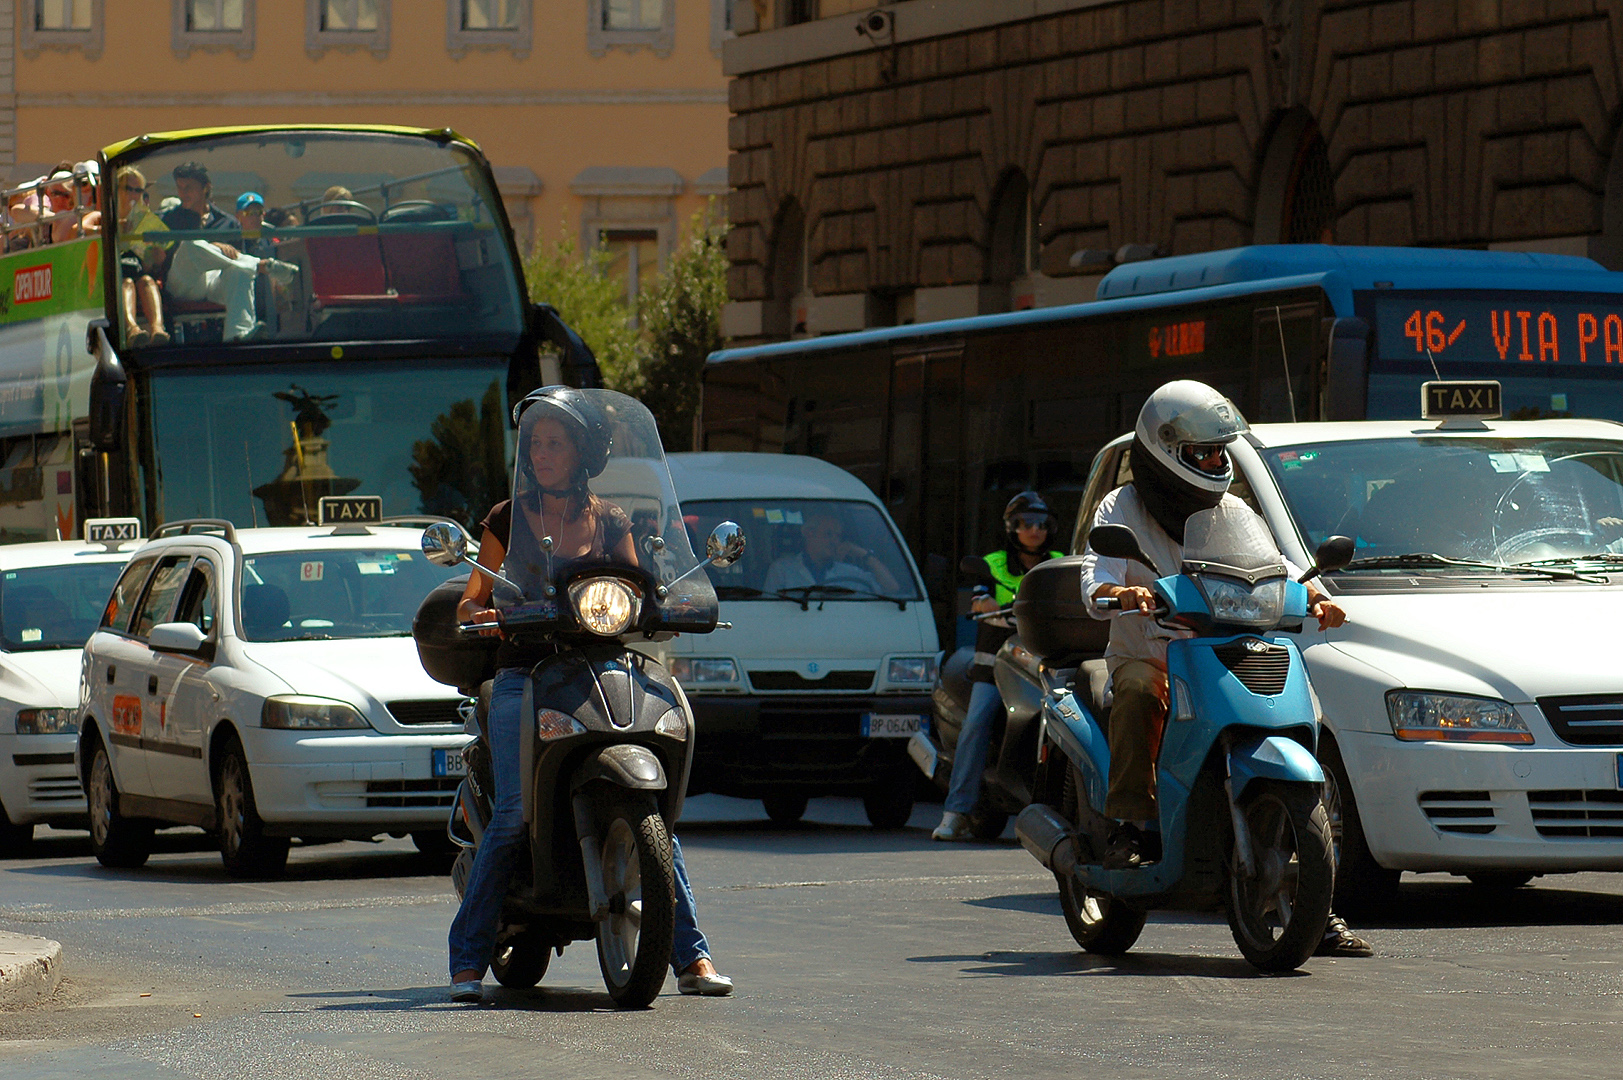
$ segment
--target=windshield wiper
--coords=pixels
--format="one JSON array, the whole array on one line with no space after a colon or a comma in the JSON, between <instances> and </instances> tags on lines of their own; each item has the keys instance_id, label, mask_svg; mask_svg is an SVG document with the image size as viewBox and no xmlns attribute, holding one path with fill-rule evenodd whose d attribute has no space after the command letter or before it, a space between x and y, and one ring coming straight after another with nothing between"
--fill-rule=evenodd
<instances>
[{"instance_id":1,"label":"windshield wiper","mask_svg":"<svg viewBox=\"0 0 1623 1080\"><path fill-rule=\"evenodd\" d=\"M906 610L907 599L864 590L829 584L815 584L785 588L776 595L801 602L802 610L807 610L809 606L808 600L815 594L820 597L851 597L881 600L897 604L900 610Z\"/></svg>"},{"instance_id":2,"label":"windshield wiper","mask_svg":"<svg viewBox=\"0 0 1623 1080\"><path fill-rule=\"evenodd\" d=\"M1534 562L1508 564L1453 558L1430 552L1416 552L1406 554L1371 557L1353 560L1339 572L1378 569L1456 568L1504 573L1532 572L1557 580L1581 580L1594 583L1600 580L1579 573L1575 570L1567 570Z\"/></svg>"},{"instance_id":3,"label":"windshield wiper","mask_svg":"<svg viewBox=\"0 0 1623 1080\"><path fill-rule=\"evenodd\" d=\"M717 599L737 599L767 596L778 596L782 594L770 593L752 586L733 584L716 586Z\"/></svg>"}]
</instances>

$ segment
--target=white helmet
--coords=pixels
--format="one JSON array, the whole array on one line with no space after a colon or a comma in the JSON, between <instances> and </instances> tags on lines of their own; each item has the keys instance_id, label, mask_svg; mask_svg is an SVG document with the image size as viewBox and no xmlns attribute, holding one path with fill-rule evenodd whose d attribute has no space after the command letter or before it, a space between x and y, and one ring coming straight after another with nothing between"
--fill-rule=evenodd
<instances>
[{"instance_id":1,"label":"white helmet","mask_svg":"<svg viewBox=\"0 0 1623 1080\"><path fill-rule=\"evenodd\" d=\"M1234 473L1225 446L1248 429L1248 424L1232 402L1210 386L1190 379L1169 382L1152 393L1141 409L1135 429L1136 440L1171 477L1199 491L1220 497L1229 487Z\"/></svg>"}]
</instances>

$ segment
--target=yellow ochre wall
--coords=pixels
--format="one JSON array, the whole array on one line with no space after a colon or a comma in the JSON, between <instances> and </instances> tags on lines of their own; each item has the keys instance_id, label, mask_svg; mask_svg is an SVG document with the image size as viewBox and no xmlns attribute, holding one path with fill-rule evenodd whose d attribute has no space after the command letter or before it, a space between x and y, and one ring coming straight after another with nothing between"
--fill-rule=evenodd
<instances>
[{"instance_id":1,"label":"yellow ochre wall","mask_svg":"<svg viewBox=\"0 0 1623 1080\"><path fill-rule=\"evenodd\" d=\"M379 123L452 128L477 141L495 167L528 167L542 183L539 194L505 194L517 230L527 218L548 238L563 229L580 238L585 221L660 223L662 246L668 249L677 227L704 204L714 184L695 184L703 174L726 166L728 112L720 59L711 46L712 0L674 0L674 45L667 56L615 47L598 57L588 51L588 0L534 0L530 54L520 59L509 50L473 48L453 59L447 43L447 5L459 0L394 0L389 6L389 43L385 57L365 48L328 48L317 58L306 50L306 0L256 0L251 54L195 47L181 59L172 42L172 13L184 0L102 0L103 52L91 60L82 48L31 48L14 25L16 114L13 180L28 166L83 159L102 146L143 132L217 125L302 122ZM632 186L577 195L570 185L584 169L633 169ZM646 191L649 168L675 170L663 191ZM12 0L16 22L32 17L33 0Z\"/></svg>"}]
</instances>

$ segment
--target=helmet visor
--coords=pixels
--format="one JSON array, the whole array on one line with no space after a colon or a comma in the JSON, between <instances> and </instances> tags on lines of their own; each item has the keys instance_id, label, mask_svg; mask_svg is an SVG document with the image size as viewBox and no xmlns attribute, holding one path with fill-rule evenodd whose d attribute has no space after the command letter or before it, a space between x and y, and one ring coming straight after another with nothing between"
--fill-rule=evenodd
<instances>
[{"instance_id":1,"label":"helmet visor","mask_svg":"<svg viewBox=\"0 0 1623 1080\"><path fill-rule=\"evenodd\" d=\"M1226 444L1250 429L1243 416L1230 400L1224 398L1214 403L1184 410L1165 421L1159 433L1164 445L1198 444Z\"/></svg>"},{"instance_id":2,"label":"helmet visor","mask_svg":"<svg viewBox=\"0 0 1623 1080\"><path fill-rule=\"evenodd\" d=\"M1012 516L1010 524L1014 529L1029 528L1041 528L1046 531L1049 525L1049 517L1046 513L1024 512Z\"/></svg>"}]
</instances>

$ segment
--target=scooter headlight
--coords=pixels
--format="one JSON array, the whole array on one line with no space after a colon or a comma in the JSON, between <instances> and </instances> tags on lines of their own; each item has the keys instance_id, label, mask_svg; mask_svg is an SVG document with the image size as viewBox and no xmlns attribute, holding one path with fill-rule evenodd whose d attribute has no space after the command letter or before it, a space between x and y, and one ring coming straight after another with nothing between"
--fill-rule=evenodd
<instances>
[{"instance_id":1,"label":"scooter headlight","mask_svg":"<svg viewBox=\"0 0 1623 1080\"><path fill-rule=\"evenodd\" d=\"M1285 578L1275 578L1252 585L1237 581L1203 574L1196 577L1205 595L1214 622L1255 627L1272 627L1280 621L1284 614Z\"/></svg>"},{"instance_id":2,"label":"scooter headlight","mask_svg":"<svg viewBox=\"0 0 1623 1080\"><path fill-rule=\"evenodd\" d=\"M624 632L636 619L640 609L641 598L636 590L622 579L601 575L578 582L570 587L569 595L582 626L592 633L607 637L616 636Z\"/></svg>"}]
</instances>

